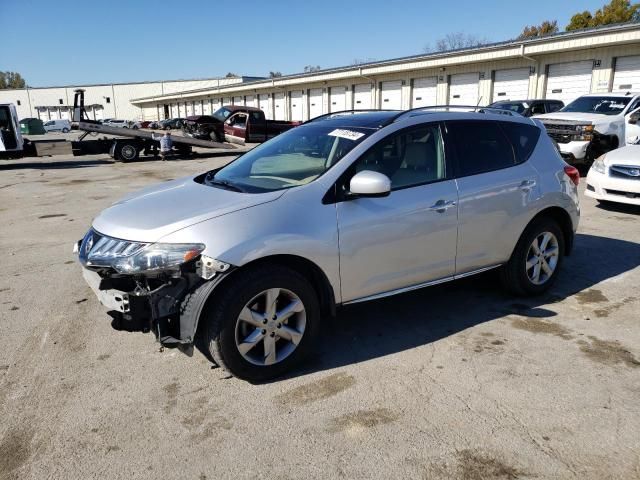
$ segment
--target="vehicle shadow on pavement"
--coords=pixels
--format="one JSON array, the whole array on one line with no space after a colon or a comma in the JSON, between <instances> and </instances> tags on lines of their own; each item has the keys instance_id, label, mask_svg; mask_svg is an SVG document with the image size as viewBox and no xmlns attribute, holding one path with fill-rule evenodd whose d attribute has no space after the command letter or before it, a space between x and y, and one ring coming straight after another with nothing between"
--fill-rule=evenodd
<instances>
[{"instance_id":1,"label":"vehicle shadow on pavement","mask_svg":"<svg viewBox=\"0 0 640 480\"><path fill-rule=\"evenodd\" d=\"M7 164L0 163L0 171L7 170L5 171L25 169L45 170L54 169L71 169L93 167L102 165L106 165L114 163L114 161L108 160L66 160L64 161L58 161L48 162L44 161L34 162L14 162Z\"/></svg>"},{"instance_id":2,"label":"vehicle shadow on pavement","mask_svg":"<svg viewBox=\"0 0 640 480\"><path fill-rule=\"evenodd\" d=\"M566 258L556 284L545 295L538 297L514 297L501 289L496 271L375 301L345 307L339 310L336 318L327 321L323 328L323 335L317 354L301 368L291 373L288 378L295 377L318 371L333 369L389 355L436 341L480 324L499 319L510 313L539 318L549 318L559 316L552 304L593 287L598 283L629 271L640 265L640 244L595 235L577 234L573 254Z\"/></svg>"}]
</instances>

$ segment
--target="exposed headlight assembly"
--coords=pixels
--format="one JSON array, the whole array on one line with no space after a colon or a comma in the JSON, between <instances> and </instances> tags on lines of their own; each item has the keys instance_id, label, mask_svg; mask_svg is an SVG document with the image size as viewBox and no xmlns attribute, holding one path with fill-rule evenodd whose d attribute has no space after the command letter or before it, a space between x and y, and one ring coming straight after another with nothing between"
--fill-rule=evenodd
<instances>
[{"instance_id":1,"label":"exposed headlight assembly","mask_svg":"<svg viewBox=\"0 0 640 480\"><path fill-rule=\"evenodd\" d=\"M604 160L606 156L606 154L604 154L597 158L593 163L591 167L593 170L599 173L604 174L606 173L606 166L604 162Z\"/></svg>"},{"instance_id":2,"label":"exposed headlight assembly","mask_svg":"<svg viewBox=\"0 0 640 480\"><path fill-rule=\"evenodd\" d=\"M177 267L198 257L205 248L205 244L180 244L156 243L147 246L130 256L113 258L111 265L118 273L127 274L131 274L151 272L171 269Z\"/></svg>"},{"instance_id":3,"label":"exposed headlight assembly","mask_svg":"<svg viewBox=\"0 0 640 480\"><path fill-rule=\"evenodd\" d=\"M573 136L573 140L580 141L590 141L593 139L594 125L578 125L576 128L577 134Z\"/></svg>"}]
</instances>

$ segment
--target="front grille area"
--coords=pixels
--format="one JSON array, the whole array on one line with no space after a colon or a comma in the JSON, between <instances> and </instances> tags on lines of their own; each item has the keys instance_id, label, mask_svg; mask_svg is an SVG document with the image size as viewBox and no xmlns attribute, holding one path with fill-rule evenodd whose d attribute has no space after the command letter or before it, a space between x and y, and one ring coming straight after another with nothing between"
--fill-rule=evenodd
<instances>
[{"instance_id":1,"label":"front grille area","mask_svg":"<svg viewBox=\"0 0 640 480\"><path fill-rule=\"evenodd\" d=\"M640 193L627 192L623 191L607 189L605 189L605 193L612 195L623 196L627 198L631 198L633 199L640 198Z\"/></svg>"},{"instance_id":2,"label":"front grille area","mask_svg":"<svg viewBox=\"0 0 640 480\"><path fill-rule=\"evenodd\" d=\"M563 134L548 132L549 137L550 137L558 143L569 143L571 140L571 135Z\"/></svg>"},{"instance_id":3,"label":"front grille area","mask_svg":"<svg viewBox=\"0 0 640 480\"><path fill-rule=\"evenodd\" d=\"M613 165L609 167L609 174L611 177L627 179L628 180L640 180L640 166L617 165Z\"/></svg>"},{"instance_id":4,"label":"front grille area","mask_svg":"<svg viewBox=\"0 0 640 480\"><path fill-rule=\"evenodd\" d=\"M544 123L546 129L549 136L558 143L566 144L570 142L572 136L577 134L577 127L573 125L555 124L550 124Z\"/></svg>"}]
</instances>

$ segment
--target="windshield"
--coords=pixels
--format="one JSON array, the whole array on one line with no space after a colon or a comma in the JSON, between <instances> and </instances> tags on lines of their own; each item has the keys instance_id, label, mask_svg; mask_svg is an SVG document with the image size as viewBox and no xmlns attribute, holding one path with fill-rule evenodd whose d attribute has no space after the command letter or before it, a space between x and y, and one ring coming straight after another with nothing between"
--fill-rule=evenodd
<instances>
[{"instance_id":1,"label":"windshield","mask_svg":"<svg viewBox=\"0 0 640 480\"><path fill-rule=\"evenodd\" d=\"M522 103L518 102L514 102L512 103L498 103L491 105L491 108L513 111L518 113L522 113L526 110L526 106Z\"/></svg>"},{"instance_id":2,"label":"windshield","mask_svg":"<svg viewBox=\"0 0 640 480\"><path fill-rule=\"evenodd\" d=\"M212 116L217 119L223 122L225 121L228 116L232 113L229 109L223 107L214 112Z\"/></svg>"},{"instance_id":3,"label":"windshield","mask_svg":"<svg viewBox=\"0 0 640 480\"><path fill-rule=\"evenodd\" d=\"M631 100L631 97L608 97L587 96L576 99L559 111L566 112L572 112L593 113L607 115L616 115L621 113Z\"/></svg>"},{"instance_id":4,"label":"windshield","mask_svg":"<svg viewBox=\"0 0 640 480\"><path fill-rule=\"evenodd\" d=\"M205 182L211 185L224 185L233 189L250 193L268 192L307 184L318 178L373 132L376 129L354 127L342 128L317 124L310 124L292 129L257 147L220 170L213 176L208 176Z\"/></svg>"}]
</instances>

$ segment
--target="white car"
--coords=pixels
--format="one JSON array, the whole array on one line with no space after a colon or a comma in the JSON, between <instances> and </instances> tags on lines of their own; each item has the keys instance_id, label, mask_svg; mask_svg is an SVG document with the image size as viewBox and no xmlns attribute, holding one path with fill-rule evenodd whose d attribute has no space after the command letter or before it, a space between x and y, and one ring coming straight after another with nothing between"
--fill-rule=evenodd
<instances>
[{"instance_id":1,"label":"white car","mask_svg":"<svg viewBox=\"0 0 640 480\"><path fill-rule=\"evenodd\" d=\"M71 122L67 119L54 119L56 120L51 120L44 123L43 127L44 127L45 131L49 132L54 131L60 131L64 133L68 133L71 129Z\"/></svg>"},{"instance_id":2,"label":"white car","mask_svg":"<svg viewBox=\"0 0 640 480\"><path fill-rule=\"evenodd\" d=\"M611 202L640 205L640 145L631 145L609 152L601 156L594 162L587 175L586 195L595 199L602 203Z\"/></svg>"},{"instance_id":3,"label":"white car","mask_svg":"<svg viewBox=\"0 0 640 480\"><path fill-rule=\"evenodd\" d=\"M103 125L113 127L126 128L130 128L131 123L126 120L111 119L103 121Z\"/></svg>"}]
</instances>

